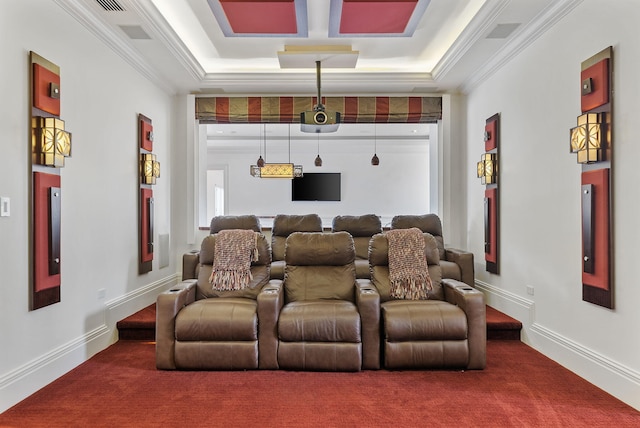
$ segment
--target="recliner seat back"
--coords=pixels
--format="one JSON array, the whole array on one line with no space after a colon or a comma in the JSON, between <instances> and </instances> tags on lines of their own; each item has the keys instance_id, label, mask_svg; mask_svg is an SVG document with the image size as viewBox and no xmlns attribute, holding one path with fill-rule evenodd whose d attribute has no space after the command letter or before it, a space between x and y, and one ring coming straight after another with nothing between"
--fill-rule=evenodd
<instances>
[{"instance_id":1,"label":"recliner seat back","mask_svg":"<svg viewBox=\"0 0 640 428\"><path fill-rule=\"evenodd\" d=\"M429 233L435 238L440 258L440 260L445 260L445 251L441 220L436 214L430 213L432 214L418 215L398 215L393 217L391 223L391 229L406 229L414 227L418 228L424 233Z\"/></svg>"},{"instance_id":2,"label":"recliner seat back","mask_svg":"<svg viewBox=\"0 0 640 428\"><path fill-rule=\"evenodd\" d=\"M390 295L389 267L388 254L388 240L384 234L378 234L373 236L370 242L369 255L369 260L371 268L371 280L379 292L381 302L391 300ZM442 280L442 272L439 263L439 254L437 242L434 236L428 233L423 233L425 244L425 256L427 260L429 275L431 279L433 288L429 298L431 299L444 300L444 293L441 282Z\"/></svg>"},{"instance_id":3,"label":"recliner seat back","mask_svg":"<svg viewBox=\"0 0 640 428\"><path fill-rule=\"evenodd\" d=\"M355 250L353 240L350 234L346 232L326 233L313 233L295 232L289 236L286 243L285 258L285 302L292 302L304 300L327 299L345 300L355 302Z\"/></svg>"},{"instance_id":4,"label":"recliner seat back","mask_svg":"<svg viewBox=\"0 0 640 428\"><path fill-rule=\"evenodd\" d=\"M271 241L272 263L271 275L273 279L284 279L285 260L284 262L286 241L289 235L295 232L323 232L322 219L317 214L295 215L289 215L279 214L274 219L272 229Z\"/></svg>"},{"instance_id":5,"label":"recliner seat back","mask_svg":"<svg viewBox=\"0 0 640 428\"><path fill-rule=\"evenodd\" d=\"M214 234L205 237L201 245L197 284L196 299L200 299L214 297L242 297L256 299L263 285L269 281L270 274L269 269L271 259L271 255L268 242L264 235L258 234L257 241L257 245L259 256L257 261L252 262L251 269L251 273L253 278L245 290L229 291L221 291L213 290L212 285L209 281L213 266L215 251L215 243L218 235Z\"/></svg>"}]
</instances>

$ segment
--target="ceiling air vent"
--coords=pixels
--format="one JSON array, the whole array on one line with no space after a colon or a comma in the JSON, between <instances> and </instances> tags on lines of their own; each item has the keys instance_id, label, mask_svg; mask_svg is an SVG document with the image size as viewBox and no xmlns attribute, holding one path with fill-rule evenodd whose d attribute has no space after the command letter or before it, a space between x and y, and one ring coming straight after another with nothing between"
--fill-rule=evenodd
<instances>
[{"instance_id":1,"label":"ceiling air vent","mask_svg":"<svg viewBox=\"0 0 640 428\"><path fill-rule=\"evenodd\" d=\"M116 0L96 0L97 3L106 11L125 11L125 10L121 4Z\"/></svg>"},{"instance_id":2,"label":"ceiling air vent","mask_svg":"<svg viewBox=\"0 0 640 428\"><path fill-rule=\"evenodd\" d=\"M140 25L121 25L119 26L128 37L134 40L140 40L151 39L151 38Z\"/></svg>"},{"instance_id":3,"label":"ceiling air vent","mask_svg":"<svg viewBox=\"0 0 640 428\"><path fill-rule=\"evenodd\" d=\"M485 37L488 39L504 39L510 36L520 25L520 23L510 23L506 24L499 24Z\"/></svg>"}]
</instances>

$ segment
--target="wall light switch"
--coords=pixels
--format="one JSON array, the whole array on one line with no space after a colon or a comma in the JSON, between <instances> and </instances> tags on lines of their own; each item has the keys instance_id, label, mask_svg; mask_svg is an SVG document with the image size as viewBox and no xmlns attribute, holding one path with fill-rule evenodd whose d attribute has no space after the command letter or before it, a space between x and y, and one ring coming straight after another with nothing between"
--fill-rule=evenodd
<instances>
[{"instance_id":1,"label":"wall light switch","mask_svg":"<svg viewBox=\"0 0 640 428\"><path fill-rule=\"evenodd\" d=\"M0 197L0 217L9 217L10 215L10 198L8 197Z\"/></svg>"}]
</instances>

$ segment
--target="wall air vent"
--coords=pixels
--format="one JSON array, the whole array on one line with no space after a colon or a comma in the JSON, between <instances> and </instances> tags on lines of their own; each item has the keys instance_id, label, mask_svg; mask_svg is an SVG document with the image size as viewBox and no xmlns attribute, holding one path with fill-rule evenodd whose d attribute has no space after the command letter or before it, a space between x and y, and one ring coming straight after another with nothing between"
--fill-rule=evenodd
<instances>
[{"instance_id":1,"label":"wall air vent","mask_svg":"<svg viewBox=\"0 0 640 428\"><path fill-rule=\"evenodd\" d=\"M96 0L97 3L106 11L125 11L125 10L121 4L116 0Z\"/></svg>"}]
</instances>

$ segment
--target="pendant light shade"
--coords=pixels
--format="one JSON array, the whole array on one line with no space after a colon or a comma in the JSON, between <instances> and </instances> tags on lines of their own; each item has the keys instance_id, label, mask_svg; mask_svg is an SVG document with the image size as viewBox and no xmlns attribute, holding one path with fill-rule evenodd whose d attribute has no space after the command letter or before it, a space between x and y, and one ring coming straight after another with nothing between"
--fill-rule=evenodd
<instances>
[{"instance_id":1,"label":"pendant light shade","mask_svg":"<svg viewBox=\"0 0 640 428\"><path fill-rule=\"evenodd\" d=\"M322 165L322 160L319 154L319 145L320 135L318 132L317 143L317 156L314 161L315 166L317 167L321 167Z\"/></svg>"},{"instance_id":2,"label":"pendant light shade","mask_svg":"<svg viewBox=\"0 0 640 428\"><path fill-rule=\"evenodd\" d=\"M372 158L371 159L371 165L376 166L378 166L380 161L377 155L377 128L375 122L374 125L374 154Z\"/></svg>"}]
</instances>

